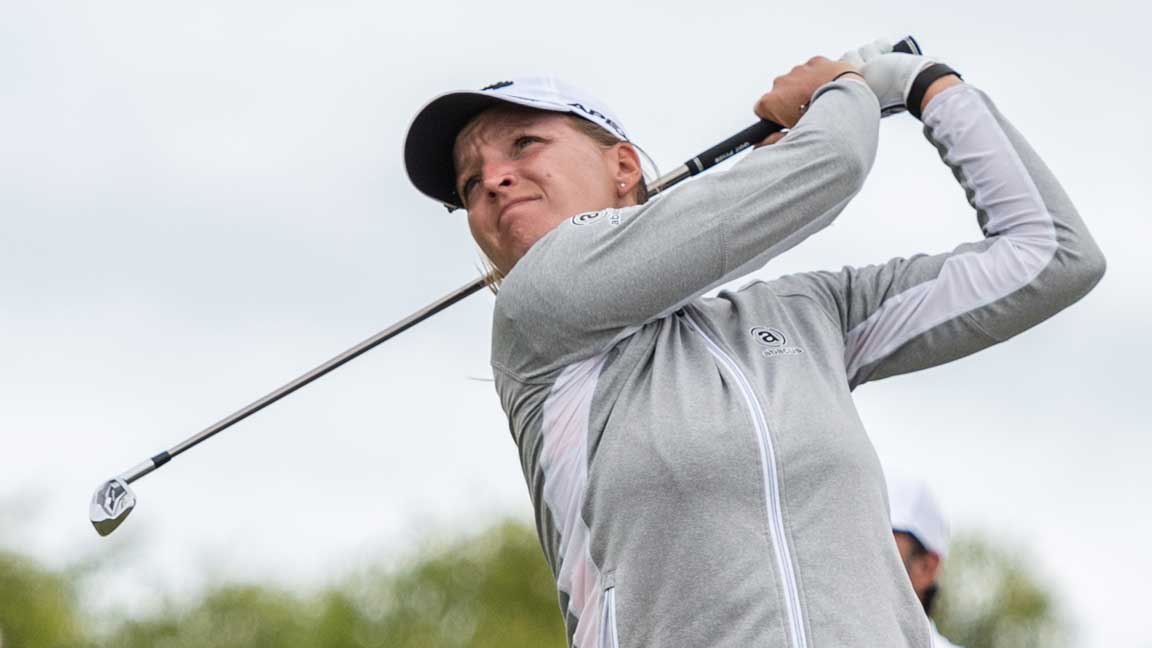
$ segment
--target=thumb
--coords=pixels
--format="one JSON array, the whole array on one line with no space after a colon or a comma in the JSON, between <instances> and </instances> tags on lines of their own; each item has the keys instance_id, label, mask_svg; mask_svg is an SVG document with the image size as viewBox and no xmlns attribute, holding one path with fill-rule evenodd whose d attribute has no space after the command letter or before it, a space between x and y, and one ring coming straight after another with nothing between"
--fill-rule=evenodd
<instances>
[{"instance_id":1,"label":"thumb","mask_svg":"<svg viewBox=\"0 0 1152 648\"><path fill-rule=\"evenodd\" d=\"M839 60L851 64L857 67L861 67L866 63L875 59L882 55L893 51L893 44L884 40L877 40L847 52Z\"/></svg>"},{"instance_id":2,"label":"thumb","mask_svg":"<svg viewBox=\"0 0 1152 648\"><path fill-rule=\"evenodd\" d=\"M893 52L894 47L892 43L886 40L878 39L866 45L861 48L862 55L866 60L870 60L881 55Z\"/></svg>"}]
</instances>

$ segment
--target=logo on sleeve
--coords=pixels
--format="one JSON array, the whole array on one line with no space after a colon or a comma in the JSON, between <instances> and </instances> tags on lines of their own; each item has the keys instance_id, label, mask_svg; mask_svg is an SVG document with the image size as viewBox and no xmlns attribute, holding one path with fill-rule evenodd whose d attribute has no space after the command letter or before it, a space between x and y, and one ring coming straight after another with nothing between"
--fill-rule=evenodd
<instances>
[{"instance_id":1,"label":"logo on sleeve","mask_svg":"<svg viewBox=\"0 0 1152 648\"><path fill-rule=\"evenodd\" d=\"M750 333L761 346L766 347L761 353L767 357L782 355L794 355L804 353L803 349L795 346L788 346L787 340L785 334L777 328L759 326L750 329Z\"/></svg>"},{"instance_id":2,"label":"logo on sleeve","mask_svg":"<svg viewBox=\"0 0 1152 648\"><path fill-rule=\"evenodd\" d=\"M603 213L604 212L587 212L576 215L572 219L572 223L575 225L586 225L591 224L599 220Z\"/></svg>"},{"instance_id":3,"label":"logo on sleeve","mask_svg":"<svg viewBox=\"0 0 1152 648\"><path fill-rule=\"evenodd\" d=\"M571 220L574 225L588 225L600 221L605 214L609 213L608 222L615 227L621 224L621 218L618 210L602 210L604 211L588 212L576 215Z\"/></svg>"}]
</instances>

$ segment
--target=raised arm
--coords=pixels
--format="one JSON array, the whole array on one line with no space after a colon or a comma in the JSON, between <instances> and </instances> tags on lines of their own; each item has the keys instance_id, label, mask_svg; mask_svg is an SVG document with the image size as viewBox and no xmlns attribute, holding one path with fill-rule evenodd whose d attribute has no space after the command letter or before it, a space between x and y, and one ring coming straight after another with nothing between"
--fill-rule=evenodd
<instances>
[{"instance_id":1,"label":"raised arm","mask_svg":"<svg viewBox=\"0 0 1152 648\"><path fill-rule=\"evenodd\" d=\"M1007 339L1043 321L1084 296L1102 277L1106 262L1076 210L1050 170L983 92L954 78L939 81L924 101L924 133L953 172L974 209L985 239L961 245L948 254L895 259L884 265L794 276L781 282L781 286L815 295L839 323L845 336L845 369L851 385L940 364Z\"/></svg>"},{"instance_id":2,"label":"raised arm","mask_svg":"<svg viewBox=\"0 0 1152 648\"><path fill-rule=\"evenodd\" d=\"M790 133L776 144L758 149L728 171L703 176L646 205L577 216L540 239L506 279L496 303L494 348L499 352L501 336L513 335L521 346L518 353L535 357L534 366L544 370L599 353L636 328L675 309L713 287L760 266L831 222L860 188L875 156L879 107L869 87L851 73L795 101L796 114L807 103L804 113ZM850 68L840 66L826 80Z\"/></svg>"}]
</instances>

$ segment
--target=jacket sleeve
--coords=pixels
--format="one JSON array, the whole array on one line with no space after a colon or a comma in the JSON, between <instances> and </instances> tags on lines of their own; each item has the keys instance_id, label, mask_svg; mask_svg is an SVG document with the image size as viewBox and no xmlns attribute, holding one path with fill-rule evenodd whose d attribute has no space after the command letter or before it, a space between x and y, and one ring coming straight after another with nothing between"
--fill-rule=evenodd
<instances>
[{"instance_id":1,"label":"jacket sleeve","mask_svg":"<svg viewBox=\"0 0 1152 648\"><path fill-rule=\"evenodd\" d=\"M868 87L858 80L844 79L821 87L803 119L777 144L755 150L728 171L706 174L644 205L579 215L560 225L536 243L507 276L496 300L493 337L493 366L521 378L600 353L641 326L672 311L715 286L754 269L831 223L860 188L875 156L879 116L878 102Z\"/></svg>"},{"instance_id":2,"label":"jacket sleeve","mask_svg":"<svg viewBox=\"0 0 1152 648\"><path fill-rule=\"evenodd\" d=\"M1084 296L1103 277L1105 260L1059 183L1033 150L983 93L966 83L944 91L931 102L923 116L925 134L964 189L985 237L981 241L963 244L950 253L899 258L882 265L791 276L779 283L818 299L840 325L844 334L846 375L852 387L869 381L941 364L1003 341L1041 322Z\"/></svg>"}]
</instances>

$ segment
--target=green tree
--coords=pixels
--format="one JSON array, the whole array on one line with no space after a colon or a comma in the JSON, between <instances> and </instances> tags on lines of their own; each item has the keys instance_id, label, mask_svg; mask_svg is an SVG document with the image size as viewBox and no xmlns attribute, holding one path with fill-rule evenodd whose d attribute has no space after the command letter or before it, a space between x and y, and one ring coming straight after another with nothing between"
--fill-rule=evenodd
<instances>
[{"instance_id":1,"label":"green tree","mask_svg":"<svg viewBox=\"0 0 1152 648\"><path fill-rule=\"evenodd\" d=\"M476 537L428 552L406 570L380 581L384 586L376 599L385 611L381 618L383 645L405 647L541 648L566 646L553 578L545 563L534 532L524 525L507 522Z\"/></svg>"},{"instance_id":2,"label":"green tree","mask_svg":"<svg viewBox=\"0 0 1152 648\"><path fill-rule=\"evenodd\" d=\"M315 646L316 616L310 606L290 595L274 589L252 585L229 585L210 591L190 609L182 611L172 608L151 618L124 623L105 643L111 648L244 648L260 646L270 648L300 648Z\"/></svg>"},{"instance_id":3,"label":"green tree","mask_svg":"<svg viewBox=\"0 0 1152 648\"><path fill-rule=\"evenodd\" d=\"M73 568L56 573L18 555L0 552L0 648L483 648L563 648L565 643L552 574L547 568L532 528L517 522L505 522L481 533L431 546L396 568L375 567L338 585L310 593L292 593L268 586L231 584L215 587L187 605L169 605L150 617L104 623L101 636L93 637L94 624L80 612L77 584L105 564L102 560L85 561L91 568ZM971 535L957 537L945 566L937 615L942 633L968 648L1064 647L1070 643L1069 628L1049 587L1038 578L1020 552Z\"/></svg>"},{"instance_id":4,"label":"green tree","mask_svg":"<svg viewBox=\"0 0 1152 648\"><path fill-rule=\"evenodd\" d=\"M54 573L29 559L9 552L0 552L0 645L4 648L74 648L88 645L84 637L83 626L78 614L75 590L68 576Z\"/></svg>"},{"instance_id":5,"label":"green tree","mask_svg":"<svg viewBox=\"0 0 1152 648\"><path fill-rule=\"evenodd\" d=\"M993 544L985 538L967 533L954 540L943 570L940 599L934 614L941 632L955 642L968 648L1058 648L1072 644L1072 630L1053 594L1053 590L1038 577L1023 551Z\"/></svg>"},{"instance_id":6,"label":"green tree","mask_svg":"<svg viewBox=\"0 0 1152 648\"><path fill-rule=\"evenodd\" d=\"M365 575L305 599L267 587L234 585L213 589L188 610L169 609L153 617L124 623L105 643L110 648L402 648L410 647L541 648L566 646L553 582L533 532L522 524L505 523L483 533L425 551L397 570L372 569Z\"/></svg>"}]
</instances>

